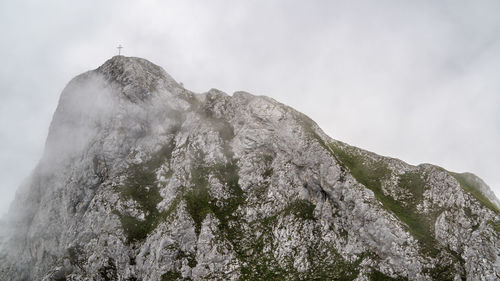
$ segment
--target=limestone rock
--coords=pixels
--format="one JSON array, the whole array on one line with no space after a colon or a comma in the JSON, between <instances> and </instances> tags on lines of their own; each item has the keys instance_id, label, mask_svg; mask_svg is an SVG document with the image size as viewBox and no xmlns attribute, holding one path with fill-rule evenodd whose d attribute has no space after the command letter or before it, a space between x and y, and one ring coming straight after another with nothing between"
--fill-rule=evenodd
<instances>
[{"instance_id":1,"label":"limestone rock","mask_svg":"<svg viewBox=\"0 0 500 281\"><path fill-rule=\"evenodd\" d=\"M500 280L500 203L486 184L472 174L457 174L429 164L413 166L396 159L388 158L331 139L308 117L270 98L237 91L231 96L215 89L199 95L183 88L161 68L144 59L116 56L97 69L74 78L63 91L51 125L44 155L37 167L20 188L5 221L0 222L0 280L343 280Z\"/></svg>"}]
</instances>

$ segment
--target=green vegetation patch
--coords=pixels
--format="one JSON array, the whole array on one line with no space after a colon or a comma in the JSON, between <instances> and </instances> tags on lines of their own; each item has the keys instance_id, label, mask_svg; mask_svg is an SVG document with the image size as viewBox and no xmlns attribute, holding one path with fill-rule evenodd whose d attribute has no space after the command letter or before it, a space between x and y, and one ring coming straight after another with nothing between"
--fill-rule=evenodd
<instances>
[{"instance_id":1,"label":"green vegetation patch","mask_svg":"<svg viewBox=\"0 0 500 281\"><path fill-rule=\"evenodd\" d=\"M138 203L139 207L145 214L145 219L141 220L132 216L126 215L120 215L120 220L129 242L133 242L145 239L150 232L157 226L157 219L159 216L159 212L156 206L162 200L156 182L156 175L155 171L146 169L136 165L133 169L129 169L130 174L125 185L122 187L121 192L122 197L126 199L131 199Z\"/></svg>"},{"instance_id":2,"label":"green vegetation patch","mask_svg":"<svg viewBox=\"0 0 500 281\"><path fill-rule=\"evenodd\" d=\"M278 223L279 218L288 214L292 214L303 219L313 219L312 212L316 206L306 200L295 200L283 209L270 216L253 221L249 226L253 231L249 232L244 232L242 236L238 238L239 243L233 243L235 252L238 258L242 263L241 274L239 280L283 280L287 279L296 280L355 280L359 274L359 265L366 256L362 255L360 258L353 262L348 261L343 258L330 243L328 243L321 239L322 236L320 227L313 225L313 237L307 241L308 245L304 245L306 252L306 258L309 264L309 268L305 272L300 272L294 267L295 257L300 249L294 249L289 256L284 258L284 261L279 262L274 255L277 246L275 243L273 235L273 229ZM299 224L305 223L298 221Z\"/></svg>"},{"instance_id":3,"label":"green vegetation patch","mask_svg":"<svg viewBox=\"0 0 500 281\"><path fill-rule=\"evenodd\" d=\"M456 271L453 264L441 265L437 264L434 268L432 268L424 270L424 273L428 273L432 280L442 280L451 281L455 280L455 275ZM465 280L464 276L463 278L462 276L462 280Z\"/></svg>"},{"instance_id":4,"label":"green vegetation patch","mask_svg":"<svg viewBox=\"0 0 500 281\"><path fill-rule=\"evenodd\" d=\"M350 281L354 280L358 277L360 270L359 265L367 255L361 255L357 260L350 262L346 260L330 245L326 245L326 243L317 243L311 247L308 252L308 259L311 264L311 268L306 273L302 280L341 280Z\"/></svg>"},{"instance_id":5,"label":"green vegetation patch","mask_svg":"<svg viewBox=\"0 0 500 281\"><path fill-rule=\"evenodd\" d=\"M203 221L208 213L213 213L220 223L219 228L227 233L228 235L232 233L232 229L230 225L230 221L238 220L235 214L236 209L245 201L245 195L238 183L239 179L238 172L238 168L234 160L228 163L209 166L199 166L191 170L192 182L194 186L190 190L185 193L184 198L186 202L188 212L195 222L195 230L198 235L201 229L201 225ZM208 179L210 175L216 177L225 187L230 196L226 199L218 201L210 195Z\"/></svg>"},{"instance_id":6,"label":"green vegetation patch","mask_svg":"<svg viewBox=\"0 0 500 281\"><path fill-rule=\"evenodd\" d=\"M490 220L488 222L493 228L497 233L498 234L500 235L500 222L496 221L497 222Z\"/></svg>"},{"instance_id":7,"label":"green vegetation patch","mask_svg":"<svg viewBox=\"0 0 500 281\"><path fill-rule=\"evenodd\" d=\"M406 277L391 277L373 268L369 275L369 280L372 281L406 281L409 279Z\"/></svg>"},{"instance_id":8,"label":"green vegetation patch","mask_svg":"<svg viewBox=\"0 0 500 281\"><path fill-rule=\"evenodd\" d=\"M239 280L284 280L288 279L293 280L346 280L348 281L356 279L359 274L359 265L365 257L363 256L353 262L347 261L337 252L333 246L325 242L321 238L320 232L317 228L314 232L315 238L311 240L312 244L308 245L306 256L310 266L306 271L300 272L294 268L294 253L284 260L284 264L279 262L274 256L273 252L276 246L273 241L272 230L277 221L277 214L260 220L253 223L252 229L261 234L257 236L253 233L249 233L236 252L239 259L243 265L240 272L241 274Z\"/></svg>"},{"instance_id":9,"label":"green vegetation patch","mask_svg":"<svg viewBox=\"0 0 500 281\"><path fill-rule=\"evenodd\" d=\"M407 172L399 177L398 182L398 186L410 192L412 197L409 203L415 207L418 203L422 202L426 184L422 177L421 173L417 172Z\"/></svg>"},{"instance_id":10,"label":"green vegetation patch","mask_svg":"<svg viewBox=\"0 0 500 281\"><path fill-rule=\"evenodd\" d=\"M192 268L196 267L197 264L196 255L195 253L188 253L179 249L178 250L176 257L177 260L181 260L185 258L187 259L188 263L188 265Z\"/></svg>"},{"instance_id":11,"label":"green vegetation patch","mask_svg":"<svg viewBox=\"0 0 500 281\"><path fill-rule=\"evenodd\" d=\"M131 165L126 172L128 176L123 185L119 188L121 197L126 200L131 199L137 203L140 210L145 213L145 219L142 220L135 217L118 213L120 220L126 236L128 243L136 242L145 239L150 232L154 230L161 221L172 212L172 210L160 213L156 207L162 200L157 183L156 176L156 172L163 163L170 160L172 152L175 146L175 142L171 142L160 149L150 160L145 163ZM178 202L174 201L176 207Z\"/></svg>"},{"instance_id":12,"label":"green vegetation patch","mask_svg":"<svg viewBox=\"0 0 500 281\"><path fill-rule=\"evenodd\" d=\"M381 181L389 177L391 173L386 164L380 160L376 162L361 155L356 154L355 152L351 152L346 149L334 144L330 144L330 149L334 152L334 156L340 161L340 164L347 168L356 179L359 182L374 192L376 196L383 196L381 185Z\"/></svg>"},{"instance_id":13,"label":"green vegetation patch","mask_svg":"<svg viewBox=\"0 0 500 281\"><path fill-rule=\"evenodd\" d=\"M82 268L83 265L85 261L85 257L83 249L80 245L75 245L77 246L69 247L67 250L70 263L72 266L76 266L80 268Z\"/></svg>"},{"instance_id":14,"label":"green vegetation patch","mask_svg":"<svg viewBox=\"0 0 500 281\"><path fill-rule=\"evenodd\" d=\"M390 195L383 192L382 187L382 181L390 176L390 171L387 166L383 161L376 161L359 154L353 149L342 147L332 143L330 147L334 152L341 165L345 166L351 173L356 180L361 183L374 192L375 197L381 202L386 209L394 214L397 218L408 226L408 230L417 240L423 254L436 258L441 253L448 253L451 258L456 262L463 265L463 260L460 255L446 248L442 247L434 237L434 223L441 210L435 210L427 214L420 214L417 209L417 205L423 200L423 195L426 188L426 183L421 173L417 171L407 172L399 176L398 183L399 187L406 190L411 194L411 198L403 202L394 198ZM427 269L427 274L441 278L445 278L440 280L446 280L447 276L454 276L454 269L453 264L439 264L434 267ZM372 271L370 278L373 280L403 280L401 279L388 279L389 277L382 276L380 272Z\"/></svg>"},{"instance_id":15,"label":"green vegetation patch","mask_svg":"<svg viewBox=\"0 0 500 281\"><path fill-rule=\"evenodd\" d=\"M480 189L475 182L468 177L467 174L463 174L451 172L449 172L459 183L462 188L463 189L475 197L478 201L491 210L496 213L500 213L500 211L498 207L494 204L485 196L480 192Z\"/></svg>"},{"instance_id":16,"label":"green vegetation patch","mask_svg":"<svg viewBox=\"0 0 500 281\"><path fill-rule=\"evenodd\" d=\"M268 167L270 168L266 168L262 174L263 177L267 179L268 178L269 178L273 175L274 171L272 167Z\"/></svg>"},{"instance_id":17,"label":"green vegetation patch","mask_svg":"<svg viewBox=\"0 0 500 281\"><path fill-rule=\"evenodd\" d=\"M274 171L272 167L272 163L274 159L274 156L270 154L263 154L258 158L260 158L259 161L261 161L265 166L264 172L262 174L263 178L267 180L273 175Z\"/></svg>"},{"instance_id":18,"label":"green vegetation patch","mask_svg":"<svg viewBox=\"0 0 500 281\"><path fill-rule=\"evenodd\" d=\"M99 268L98 272L102 279L106 281L111 281L118 280L117 267L116 269L115 261L112 257L108 258L107 264Z\"/></svg>"},{"instance_id":19,"label":"green vegetation patch","mask_svg":"<svg viewBox=\"0 0 500 281\"><path fill-rule=\"evenodd\" d=\"M210 196L208 186L196 186L195 188L185 193L184 198L186 203L187 211L193 219L195 226L195 231L198 236L201 229L201 225L207 214L211 212L214 204L214 199Z\"/></svg>"},{"instance_id":20,"label":"green vegetation patch","mask_svg":"<svg viewBox=\"0 0 500 281\"><path fill-rule=\"evenodd\" d=\"M169 271L165 273L161 276L161 281L171 281L182 280L182 276L180 272L178 271Z\"/></svg>"},{"instance_id":21,"label":"green vegetation patch","mask_svg":"<svg viewBox=\"0 0 500 281\"><path fill-rule=\"evenodd\" d=\"M407 172L400 177L398 184L412 194L413 199L406 202L401 202L388 195L384 194L382 187L382 181L390 176L391 172L383 161L375 161L331 143L330 147L334 152L341 164L347 167L356 180L374 192L375 197L381 202L386 209L393 213L396 217L407 225L411 234L418 240L425 253L435 256L439 252L438 247L438 243L433 236L433 224L435 220L435 216L425 216L418 213L416 207L423 196L423 192L425 188L425 183L418 172Z\"/></svg>"},{"instance_id":22,"label":"green vegetation patch","mask_svg":"<svg viewBox=\"0 0 500 281\"><path fill-rule=\"evenodd\" d=\"M314 213L315 205L307 200L299 199L294 201L287 205L287 206L284 210L284 215L293 214L295 217L300 218L306 220L315 220L314 215Z\"/></svg>"}]
</instances>

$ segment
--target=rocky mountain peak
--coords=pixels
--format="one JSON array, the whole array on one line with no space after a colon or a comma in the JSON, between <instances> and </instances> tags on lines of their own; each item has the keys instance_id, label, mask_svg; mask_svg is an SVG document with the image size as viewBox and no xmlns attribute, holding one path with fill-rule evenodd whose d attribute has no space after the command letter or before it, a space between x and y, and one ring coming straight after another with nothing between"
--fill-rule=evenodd
<instances>
[{"instance_id":1,"label":"rocky mountain peak","mask_svg":"<svg viewBox=\"0 0 500 281\"><path fill-rule=\"evenodd\" d=\"M430 164L413 166L397 159L384 157L330 138L308 117L270 98L241 92L230 95L215 89L199 95L181 87L161 68L143 59L115 56L96 69L75 77L63 91L51 125L44 157L33 173L20 188L4 227L12 231L0 233L0 280L9 280L358 280L498 280L500 276L500 212L497 199L485 183L471 174L458 174Z\"/></svg>"},{"instance_id":2,"label":"rocky mountain peak","mask_svg":"<svg viewBox=\"0 0 500 281\"><path fill-rule=\"evenodd\" d=\"M111 81L118 81L124 83L141 83L145 81L149 82L157 80L162 80L166 79L171 80L172 83L176 81L161 67L145 59L136 57L128 57L121 55L117 55L108 60L95 70L102 74Z\"/></svg>"},{"instance_id":3,"label":"rocky mountain peak","mask_svg":"<svg viewBox=\"0 0 500 281\"><path fill-rule=\"evenodd\" d=\"M145 59L135 57L115 56L104 63L103 65L96 69L96 72L102 74L106 81L121 86L128 97L133 101L143 100L152 92L171 88L180 86L162 67L156 65Z\"/></svg>"},{"instance_id":4,"label":"rocky mountain peak","mask_svg":"<svg viewBox=\"0 0 500 281\"><path fill-rule=\"evenodd\" d=\"M92 140L102 139L107 135L112 134L117 138L112 141L123 141L132 142L137 135L143 134L148 130L151 124L155 123L164 116L166 111L175 110L180 107L185 109L188 105L185 100L187 96L194 96L185 90L162 68L144 59L135 57L115 56L96 69L79 75L70 81L62 93L49 130L44 158L55 159L67 159L67 157L77 157L88 145Z\"/></svg>"}]
</instances>

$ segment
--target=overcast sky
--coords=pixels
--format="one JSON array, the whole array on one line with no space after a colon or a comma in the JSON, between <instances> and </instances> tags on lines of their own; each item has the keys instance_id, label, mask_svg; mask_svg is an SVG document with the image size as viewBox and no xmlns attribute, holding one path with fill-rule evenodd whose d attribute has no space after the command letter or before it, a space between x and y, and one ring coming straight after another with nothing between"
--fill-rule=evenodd
<instances>
[{"instance_id":1,"label":"overcast sky","mask_svg":"<svg viewBox=\"0 0 500 281\"><path fill-rule=\"evenodd\" d=\"M59 94L68 81L77 74L95 68L117 53L116 45L123 44L123 55L143 57L161 66L187 88L199 93L215 87L230 94L239 90L272 97L310 116L333 138L384 155L399 158L411 164L432 163L457 172L471 171L484 179L498 195L500 191L500 175L498 162L500 152L500 1L400 1L269 1L131 1L54 1L0 0L0 215L6 211L20 182L29 175L41 156L52 115L57 105Z\"/></svg>"}]
</instances>

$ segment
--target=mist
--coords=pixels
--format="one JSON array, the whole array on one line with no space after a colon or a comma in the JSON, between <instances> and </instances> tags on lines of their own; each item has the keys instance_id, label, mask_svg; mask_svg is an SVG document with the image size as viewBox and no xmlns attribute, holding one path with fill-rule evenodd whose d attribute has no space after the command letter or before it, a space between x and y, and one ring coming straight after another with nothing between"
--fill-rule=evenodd
<instances>
[{"instance_id":1,"label":"mist","mask_svg":"<svg viewBox=\"0 0 500 281\"><path fill-rule=\"evenodd\" d=\"M0 55L4 67L0 69L0 90L2 97L0 108L0 190L3 195L0 201L0 214L5 213L19 185L30 173L42 156L50 122L63 89L74 76L98 66L117 53L116 45L123 44L123 55L143 57L165 68L168 73L188 89L200 93L214 87L229 93L239 90L269 96L310 116L331 137L380 154L398 158L412 164L432 163L457 172L469 171L481 177L499 195L500 187L497 159L500 155L500 82L497 78L500 59L498 34L500 30L500 3L496 1L361 1L354 3L350 1L214 1L200 3L193 1L120 1L73 3L58 1L4 1L0 5L0 30L3 34Z\"/></svg>"}]
</instances>

